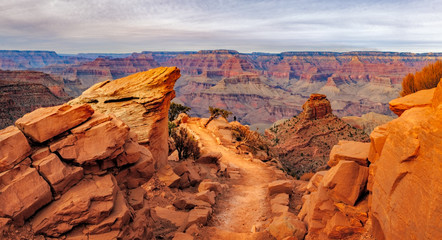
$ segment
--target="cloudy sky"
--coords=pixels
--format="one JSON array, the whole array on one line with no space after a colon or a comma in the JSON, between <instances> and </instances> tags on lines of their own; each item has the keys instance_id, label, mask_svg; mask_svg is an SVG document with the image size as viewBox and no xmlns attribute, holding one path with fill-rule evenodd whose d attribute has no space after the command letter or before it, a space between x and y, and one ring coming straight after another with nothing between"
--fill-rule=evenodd
<instances>
[{"instance_id":1,"label":"cloudy sky","mask_svg":"<svg viewBox=\"0 0 442 240\"><path fill-rule=\"evenodd\" d=\"M235 49L241 52L325 51L377 50L384 51L427 52L442 52L442 0L330 0L319 1L309 0L125 0L0 0L0 49L37 50L54 50L61 53L96 52L139 52L144 50L163 51L213 49Z\"/></svg>"}]
</instances>

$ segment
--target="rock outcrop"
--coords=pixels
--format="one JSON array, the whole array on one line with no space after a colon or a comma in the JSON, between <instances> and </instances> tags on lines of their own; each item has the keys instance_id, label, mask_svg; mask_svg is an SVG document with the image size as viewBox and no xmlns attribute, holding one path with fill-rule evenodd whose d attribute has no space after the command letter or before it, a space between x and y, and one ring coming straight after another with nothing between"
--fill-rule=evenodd
<instances>
[{"instance_id":1,"label":"rock outcrop","mask_svg":"<svg viewBox=\"0 0 442 240\"><path fill-rule=\"evenodd\" d=\"M92 238L102 236L99 234L122 236L136 223L130 221L141 207L134 210L128 204L130 198L126 191L138 188L154 175L154 159L147 149L136 142L136 134L129 131L129 127L117 118L99 113L95 113L91 106L85 105L64 105L39 109L26 115L17 121L18 128L12 126L0 131L0 202L0 217L11 221L16 226L26 225L24 234L29 232L32 225L32 234L54 237L66 237L67 232L74 235L79 231L83 237ZM6 239L19 237L12 225L1 236ZM139 230L147 231L147 224ZM144 233L133 237L143 238Z\"/></svg>"},{"instance_id":2,"label":"rock outcrop","mask_svg":"<svg viewBox=\"0 0 442 240\"><path fill-rule=\"evenodd\" d=\"M400 117L381 127L376 128L370 136L372 141L370 152L370 174L368 187L371 193L371 202L370 211L373 222L373 228L374 236L378 239L437 239L442 238L441 224L440 219L442 215L440 207L442 192L442 182L440 178L442 171L440 160L442 145L442 127L440 119L442 118L442 108L440 97L442 90L442 83L439 83L436 89L417 92L416 95L435 93L424 97L432 99L429 103L422 106L421 98L417 98L415 104L410 100L408 105L410 108L402 113ZM404 99L400 99L392 102L398 102Z\"/></svg>"},{"instance_id":3,"label":"rock outcrop","mask_svg":"<svg viewBox=\"0 0 442 240\"><path fill-rule=\"evenodd\" d=\"M266 130L265 134L269 138L273 140L276 145L275 150L279 152L279 159L290 174L300 177L305 173L320 171L326 169L331 148L341 140L358 141L366 142L370 139L362 130L352 127L331 113L330 102L326 99L325 95L317 94L312 94L309 100L303 106L303 112L296 116L279 124L275 124L272 128Z\"/></svg>"},{"instance_id":4,"label":"rock outcrop","mask_svg":"<svg viewBox=\"0 0 442 240\"><path fill-rule=\"evenodd\" d=\"M391 100L389 103L390 110L396 114L396 115L401 116L402 113L407 110L416 107L421 107L430 106L432 103L432 99L434 94L435 88L431 89L429 89L421 90L417 92L407 95L403 97Z\"/></svg>"},{"instance_id":5,"label":"rock outcrop","mask_svg":"<svg viewBox=\"0 0 442 240\"><path fill-rule=\"evenodd\" d=\"M361 239L360 234L371 235L370 239L438 239L442 237L440 222L441 212L438 204L441 200L442 193L440 176L442 172L438 162L441 153L442 126L440 120L442 113L442 82L437 88L427 92L431 96L421 96L432 100L423 106L420 98L408 98L407 103L409 107L402 112L398 118L386 124L376 127L370 135L371 143L341 142L333 148L329 163L331 170L316 173L305 188L307 195L303 196L304 203L299 216L308 225L308 234L306 239ZM402 99L392 102L398 102Z\"/></svg>"},{"instance_id":6,"label":"rock outcrop","mask_svg":"<svg viewBox=\"0 0 442 240\"><path fill-rule=\"evenodd\" d=\"M298 217L305 222L308 228L308 234L305 239L343 239L352 236L357 236L367 231L364 227L368 219L368 199L366 195L366 185L368 178L369 170L367 164L362 164L349 159L340 161L329 170L316 173L310 180L306 187L307 194L303 196L303 205ZM360 153L356 153L358 157L368 157L368 152L364 152L365 156ZM354 145L346 147L358 147Z\"/></svg>"},{"instance_id":7,"label":"rock outcrop","mask_svg":"<svg viewBox=\"0 0 442 240\"><path fill-rule=\"evenodd\" d=\"M324 94L311 94L310 98L304 103L303 107L303 111L300 115L299 117L308 120L318 119L325 118L329 115L332 114L332 111L330 103Z\"/></svg>"},{"instance_id":8,"label":"rock outcrop","mask_svg":"<svg viewBox=\"0 0 442 240\"><path fill-rule=\"evenodd\" d=\"M180 70L175 67L162 67L143 72L137 73L117 80L98 83L87 90L79 97L69 102L71 104L88 103L98 112L109 114L113 114L126 123L138 136L138 143L147 144L157 162L158 167L165 165L167 159L168 149L167 144L168 134L167 130L169 105L175 94L173 88L175 83L180 76Z\"/></svg>"}]
</instances>

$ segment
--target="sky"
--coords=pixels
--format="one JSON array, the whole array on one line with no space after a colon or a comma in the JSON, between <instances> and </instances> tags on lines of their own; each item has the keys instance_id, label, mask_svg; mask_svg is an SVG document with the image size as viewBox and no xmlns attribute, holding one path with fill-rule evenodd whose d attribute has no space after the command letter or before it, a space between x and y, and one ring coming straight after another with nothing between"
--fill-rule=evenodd
<instances>
[{"instance_id":1,"label":"sky","mask_svg":"<svg viewBox=\"0 0 442 240\"><path fill-rule=\"evenodd\" d=\"M145 51L195 51L203 49L233 49L242 52L326 51L356 51L442 52L442 0L327 0L321 1L307 0L132 0L0 0L0 49L9 50L54 50L59 53L99 52L104 53L127 53Z\"/></svg>"}]
</instances>

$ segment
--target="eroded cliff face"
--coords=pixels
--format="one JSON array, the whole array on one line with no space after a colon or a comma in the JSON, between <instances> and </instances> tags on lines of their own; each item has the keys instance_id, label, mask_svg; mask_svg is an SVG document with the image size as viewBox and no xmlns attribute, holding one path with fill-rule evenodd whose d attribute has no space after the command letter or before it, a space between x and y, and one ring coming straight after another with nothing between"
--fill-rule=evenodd
<instances>
[{"instance_id":1,"label":"eroded cliff face","mask_svg":"<svg viewBox=\"0 0 442 240\"><path fill-rule=\"evenodd\" d=\"M442 154L442 126L441 122L442 116L442 81L430 96L432 100L429 105L424 106L420 105L422 91L409 95L407 102L414 98L416 100L416 104L403 112L400 117L374 130L370 136L371 140L371 146L369 159L371 163L368 188L371 194L371 206L370 211L373 221L373 227L374 235L380 239L438 239L442 238L441 224L440 220L442 215L440 204L442 200L442 182L440 178L442 171L440 159ZM427 89L422 92L428 93Z\"/></svg>"},{"instance_id":2,"label":"eroded cliff face","mask_svg":"<svg viewBox=\"0 0 442 240\"><path fill-rule=\"evenodd\" d=\"M0 102L2 107L0 110L0 128L3 128L12 124L21 116L40 107L46 107L61 104L69 100L69 96L65 91L64 85L62 80L58 78L45 73L34 71L4 71L0 70Z\"/></svg>"},{"instance_id":3,"label":"eroded cliff face","mask_svg":"<svg viewBox=\"0 0 442 240\"><path fill-rule=\"evenodd\" d=\"M158 167L164 165L167 159L167 146L168 133L167 129L168 119L168 113L170 102L175 96L173 88L175 83L180 76L180 70L175 67L162 67L143 72L137 73L130 76L112 81L105 81L97 84L88 89L79 97L69 102L71 104L89 103L97 112L108 114L113 114L124 121L138 136L138 142L147 145L157 161Z\"/></svg>"},{"instance_id":4,"label":"eroded cliff face","mask_svg":"<svg viewBox=\"0 0 442 240\"><path fill-rule=\"evenodd\" d=\"M327 164L331 170L317 172L305 187L304 203L301 211L298 216L308 225L308 233L306 239L413 239L440 239L442 235L440 219L442 215L439 205L442 194L442 182L440 178L442 169L440 164L442 131L441 119L442 115L442 82L434 89L421 91L392 101L393 110L400 109L400 117L380 126L376 127L370 135L370 143L343 141L333 147ZM422 99L431 99L426 104L422 104Z\"/></svg>"},{"instance_id":5,"label":"eroded cliff face","mask_svg":"<svg viewBox=\"0 0 442 240\"><path fill-rule=\"evenodd\" d=\"M265 134L276 143L275 148L279 153L279 157L281 162L290 174L300 177L305 173L323 170L327 167L327 163L331 148L341 140L349 140L365 142L369 140L368 135L361 130L353 127L344 122L333 114L330 104L325 95L319 94L312 94L308 100L303 106L303 112L298 116L277 124L266 130Z\"/></svg>"},{"instance_id":6,"label":"eroded cliff face","mask_svg":"<svg viewBox=\"0 0 442 240\"><path fill-rule=\"evenodd\" d=\"M41 70L58 75L62 77L67 81L74 81L79 80L81 84L80 88L86 89L99 82L107 80L112 80L128 76L128 75L158 67L160 65L154 60L150 54L137 54L135 53L128 57L123 58L99 57L92 61L83 63L79 65L69 66L64 68L57 65L49 66Z\"/></svg>"},{"instance_id":7,"label":"eroded cliff face","mask_svg":"<svg viewBox=\"0 0 442 240\"><path fill-rule=\"evenodd\" d=\"M269 124L282 118L289 118L301 111L302 105L308 98L311 93L316 92L327 95L337 116L358 116L370 112L391 115L388 102L398 96L401 80L407 73L417 71L429 63L442 58L440 54L427 53L423 54L379 52L348 52L344 53L324 52L288 52L277 54L254 53L246 54L231 50L206 50L197 52L149 52L135 53L128 57L124 55L111 55L86 62L80 55L69 58L58 56L59 60L47 61L40 70L61 76L77 95L94 84L103 81L121 78L139 71L144 71L160 66L178 66L183 76L176 84L175 89L180 100L194 109L191 113L201 117L207 114L207 108L198 110L200 102L206 102L213 98L212 105L224 106L240 118L243 124ZM226 79L242 76L256 75L260 77L263 88L277 89L271 96L258 94L250 98L250 95L240 93L224 92L206 91ZM14 61L14 56L19 60L27 54L14 53L8 58L3 58L4 66L20 64L20 60ZM285 106L280 104L279 96L292 96ZM245 98L252 103L244 102Z\"/></svg>"},{"instance_id":8,"label":"eroded cliff face","mask_svg":"<svg viewBox=\"0 0 442 240\"><path fill-rule=\"evenodd\" d=\"M332 53L322 52L299 52L275 54L252 54L248 55L230 51L201 51L195 54L184 54L170 60L164 64L178 65L183 70L184 76L177 84L177 95L181 101L193 108L197 109L199 102L206 102L212 99L217 99L218 104L226 107L236 115L243 117L241 122L249 124L264 123L270 124L275 118L270 114L263 115L261 111L263 105L272 106L268 109L280 109L274 101L280 96L295 96L297 100L288 100L284 111L277 114L284 118L289 118L301 111L301 106L308 98L310 93L315 92L326 94L329 98L336 115L341 117L352 115L358 116L370 112L391 115L388 105L389 100L397 97L399 92L401 79L409 72L414 72L429 63L442 57L436 54L412 54L369 52ZM278 88L278 92L270 98L262 99L258 107L254 104L246 104L246 107L255 110L250 113L250 117L245 117L244 110L238 110L234 106L243 104L243 100L247 94L209 91L226 78L242 75L250 75L251 73L260 76L262 83L268 88ZM223 66L233 66L232 62L236 63L229 74ZM200 116L205 116L202 111L191 112ZM239 97L237 101L233 100L234 96ZM223 96L228 99L223 102ZM262 97L267 95L258 95Z\"/></svg>"},{"instance_id":9,"label":"eroded cliff face","mask_svg":"<svg viewBox=\"0 0 442 240\"><path fill-rule=\"evenodd\" d=\"M56 52L52 51L28 51L6 50L0 50L0 69L15 70L22 70L40 68L50 65L55 64L73 64L81 62L87 60L80 57L76 57L60 56Z\"/></svg>"}]
</instances>

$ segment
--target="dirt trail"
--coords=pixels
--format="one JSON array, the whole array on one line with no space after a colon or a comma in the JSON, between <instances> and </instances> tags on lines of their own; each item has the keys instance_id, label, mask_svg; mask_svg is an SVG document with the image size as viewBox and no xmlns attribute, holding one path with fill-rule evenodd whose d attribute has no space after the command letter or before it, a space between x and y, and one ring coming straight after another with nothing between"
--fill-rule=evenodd
<instances>
[{"instance_id":1,"label":"dirt trail","mask_svg":"<svg viewBox=\"0 0 442 240\"><path fill-rule=\"evenodd\" d=\"M226 147L218 144L216 138L206 129L202 128L196 124L190 123L188 126L195 134L199 136L199 140L205 148L209 148L213 151L217 151L222 153L221 162L239 171L239 174L232 178L228 178L225 183L230 187L225 193L218 197L209 227L214 227L221 232L250 233L253 226L259 227L271 214L270 206L267 197L267 185L276 179L273 172L268 166L261 162L252 160L250 156L242 154L237 154L232 146Z\"/></svg>"}]
</instances>

